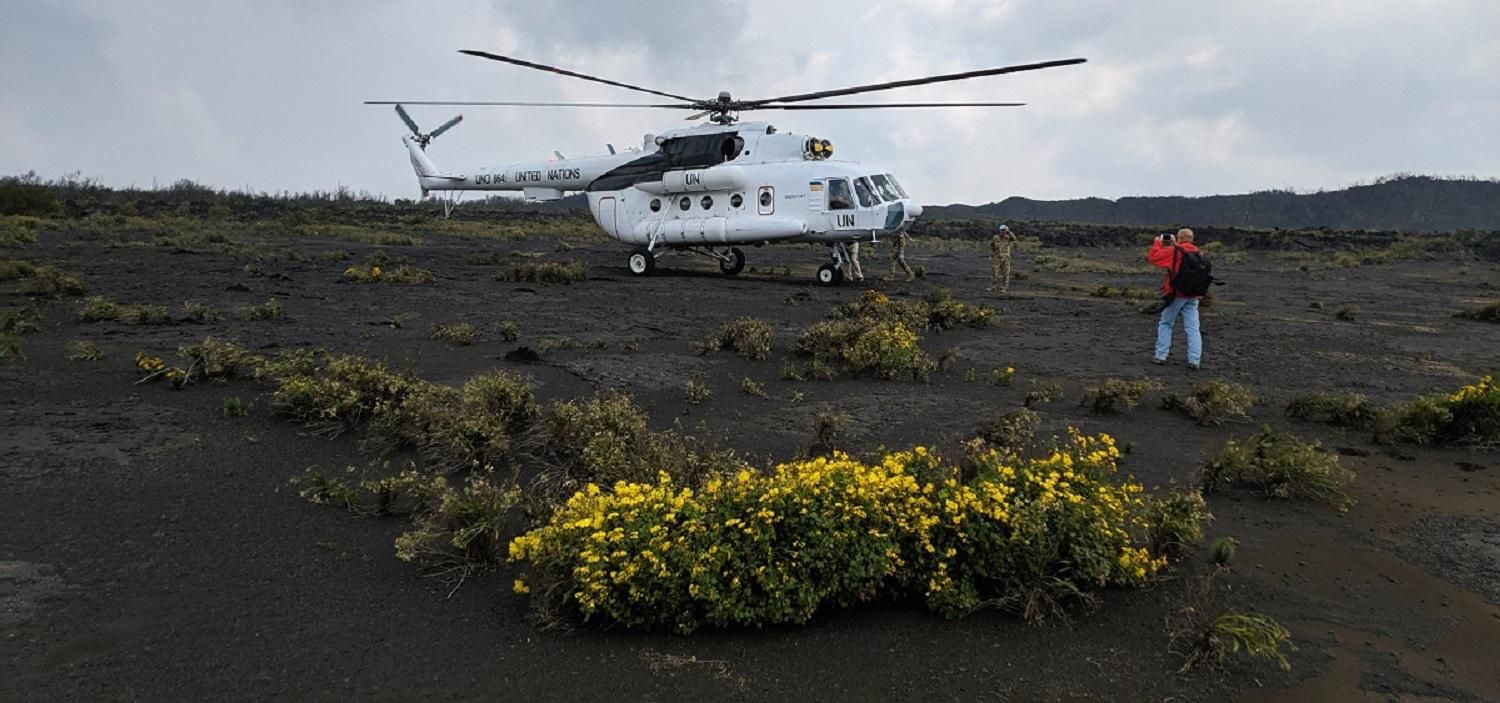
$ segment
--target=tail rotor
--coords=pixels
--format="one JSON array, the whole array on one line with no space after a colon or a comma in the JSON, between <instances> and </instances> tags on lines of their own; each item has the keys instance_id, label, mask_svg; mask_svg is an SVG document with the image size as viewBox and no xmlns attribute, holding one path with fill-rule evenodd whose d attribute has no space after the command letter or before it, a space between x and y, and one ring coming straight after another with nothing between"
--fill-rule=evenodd
<instances>
[{"instance_id":1,"label":"tail rotor","mask_svg":"<svg viewBox=\"0 0 1500 703\"><path fill-rule=\"evenodd\" d=\"M462 121L463 117L461 114L454 117L445 122L430 132L424 133L406 111L402 105L396 103L395 111L413 134L416 142L421 150L425 151L426 147L437 137Z\"/></svg>"}]
</instances>

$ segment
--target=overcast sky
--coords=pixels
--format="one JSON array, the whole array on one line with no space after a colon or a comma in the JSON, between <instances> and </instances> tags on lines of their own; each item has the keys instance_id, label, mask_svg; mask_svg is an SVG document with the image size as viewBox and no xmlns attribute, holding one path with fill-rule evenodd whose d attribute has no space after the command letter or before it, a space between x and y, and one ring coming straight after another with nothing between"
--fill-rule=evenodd
<instances>
[{"instance_id":1,"label":"overcast sky","mask_svg":"<svg viewBox=\"0 0 1500 703\"><path fill-rule=\"evenodd\" d=\"M839 157L878 164L897 174L922 201L983 203L1014 195L1040 198L1241 192L1271 188L1335 188L1396 172L1500 177L1500 0L1027 0L887 2L726 1L632 2L442 0L438 2L227 0L84 1L0 0L0 175L34 170L46 178L77 171L112 185L148 187L186 177L215 186L269 191L350 188L410 198L417 188L399 139L404 129L389 108L361 105L367 99L634 100L648 96L459 55L457 48L484 49L691 96L759 97L1080 55L1087 65L860 96L857 100L1024 100L1028 108L989 110L767 113L745 117L833 140ZM570 156L604 152L604 143L638 144L642 134L687 125L676 111L464 108L465 122L436 141L428 153L446 170L546 159L554 148ZM419 122L434 127L457 109L413 108Z\"/></svg>"}]
</instances>

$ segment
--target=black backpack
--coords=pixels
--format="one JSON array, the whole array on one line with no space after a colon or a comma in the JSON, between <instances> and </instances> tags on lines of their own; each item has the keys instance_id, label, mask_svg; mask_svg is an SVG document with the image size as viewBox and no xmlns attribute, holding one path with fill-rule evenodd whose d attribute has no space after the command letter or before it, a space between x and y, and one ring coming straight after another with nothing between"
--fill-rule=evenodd
<instances>
[{"instance_id":1,"label":"black backpack","mask_svg":"<svg viewBox=\"0 0 1500 703\"><path fill-rule=\"evenodd\" d=\"M1212 273L1212 263L1207 257L1198 252L1188 252L1179 246L1174 246L1179 262L1176 273L1171 278L1170 285L1175 295L1182 296L1204 296L1215 281Z\"/></svg>"}]
</instances>

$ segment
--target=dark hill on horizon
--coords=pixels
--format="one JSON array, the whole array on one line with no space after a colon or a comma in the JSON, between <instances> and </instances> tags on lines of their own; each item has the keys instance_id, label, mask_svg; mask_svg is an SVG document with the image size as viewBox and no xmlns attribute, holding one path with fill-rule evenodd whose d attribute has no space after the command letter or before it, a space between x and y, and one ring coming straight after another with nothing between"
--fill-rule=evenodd
<instances>
[{"instance_id":1,"label":"dark hill on horizon","mask_svg":"<svg viewBox=\"0 0 1500 703\"><path fill-rule=\"evenodd\" d=\"M1040 221L1096 224L1173 226L1177 225L1226 226L1257 228L1329 228L1343 230L1377 229L1416 232L1448 231L1468 229L1500 230L1500 180L1446 179L1421 176L1398 176L1340 190L1303 193L1271 190L1239 195L1126 197L1115 200L1092 198L1052 201L1015 197L979 206L960 204L927 207L924 218Z\"/></svg>"}]
</instances>

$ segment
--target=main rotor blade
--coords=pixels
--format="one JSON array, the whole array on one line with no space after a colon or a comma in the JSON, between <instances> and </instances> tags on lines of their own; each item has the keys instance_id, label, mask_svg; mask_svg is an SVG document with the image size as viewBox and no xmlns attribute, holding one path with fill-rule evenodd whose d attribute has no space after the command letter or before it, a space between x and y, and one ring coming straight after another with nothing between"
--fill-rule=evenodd
<instances>
[{"instance_id":1,"label":"main rotor blade","mask_svg":"<svg viewBox=\"0 0 1500 703\"><path fill-rule=\"evenodd\" d=\"M1086 63L1084 58L1069 59L1016 65L881 83L758 100L745 101L741 103L744 109L753 109L769 103L779 103L798 102L912 86L1029 71Z\"/></svg>"},{"instance_id":2,"label":"main rotor blade","mask_svg":"<svg viewBox=\"0 0 1500 703\"><path fill-rule=\"evenodd\" d=\"M394 108L398 115L409 128L413 135L420 137L421 133L418 126L403 108L401 104L397 103Z\"/></svg>"},{"instance_id":3,"label":"main rotor blade","mask_svg":"<svg viewBox=\"0 0 1500 703\"><path fill-rule=\"evenodd\" d=\"M579 73L559 68L476 50L466 50L459 50L464 54L558 74L627 89L690 102L698 102L692 98L619 82Z\"/></svg>"},{"instance_id":4,"label":"main rotor blade","mask_svg":"<svg viewBox=\"0 0 1500 703\"><path fill-rule=\"evenodd\" d=\"M985 107L1021 107L1027 103L1013 102L969 102L967 103L892 103L846 104L797 105L763 105L750 109L757 110L767 110L771 109L812 111L813 110L843 110L866 109L899 108L962 108Z\"/></svg>"},{"instance_id":5,"label":"main rotor blade","mask_svg":"<svg viewBox=\"0 0 1500 703\"><path fill-rule=\"evenodd\" d=\"M430 134L430 138L435 138L463 120L463 115L457 115L433 130Z\"/></svg>"},{"instance_id":6,"label":"main rotor blade","mask_svg":"<svg viewBox=\"0 0 1500 703\"><path fill-rule=\"evenodd\" d=\"M540 102L518 101L364 101L368 105L396 105L453 106L505 106L528 107L572 107L595 108L654 108L677 109L699 109L698 105L689 103L683 104L602 103L588 102Z\"/></svg>"}]
</instances>

